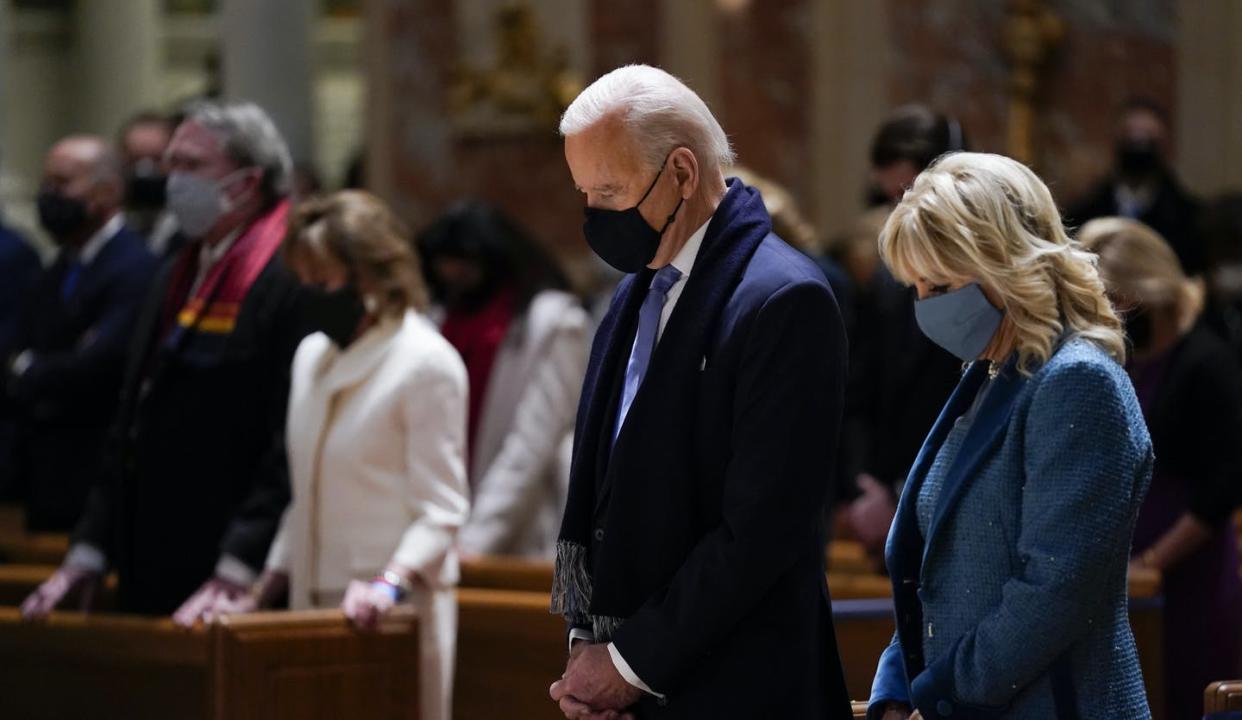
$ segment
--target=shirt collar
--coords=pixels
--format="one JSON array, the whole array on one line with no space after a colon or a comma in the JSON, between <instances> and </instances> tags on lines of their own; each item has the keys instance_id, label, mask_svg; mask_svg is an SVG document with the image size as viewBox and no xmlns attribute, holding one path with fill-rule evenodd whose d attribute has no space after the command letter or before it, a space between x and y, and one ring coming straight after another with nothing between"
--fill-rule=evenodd
<instances>
[{"instance_id":1,"label":"shirt collar","mask_svg":"<svg viewBox=\"0 0 1242 720\"><path fill-rule=\"evenodd\" d=\"M683 278L689 276L696 261L711 218L709 217L690 237L685 244L673 259L671 265L681 272Z\"/></svg>"},{"instance_id":2,"label":"shirt collar","mask_svg":"<svg viewBox=\"0 0 1242 720\"><path fill-rule=\"evenodd\" d=\"M228 234L213 245L209 245L205 243L200 247L199 264L200 269L205 269L210 267L223 258L241 234L241 228L238 228Z\"/></svg>"},{"instance_id":3,"label":"shirt collar","mask_svg":"<svg viewBox=\"0 0 1242 720\"><path fill-rule=\"evenodd\" d=\"M76 255L76 259L83 265L90 265L111 239L120 232L124 225L124 215L118 212L111 217L103 226L86 241Z\"/></svg>"}]
</instances>

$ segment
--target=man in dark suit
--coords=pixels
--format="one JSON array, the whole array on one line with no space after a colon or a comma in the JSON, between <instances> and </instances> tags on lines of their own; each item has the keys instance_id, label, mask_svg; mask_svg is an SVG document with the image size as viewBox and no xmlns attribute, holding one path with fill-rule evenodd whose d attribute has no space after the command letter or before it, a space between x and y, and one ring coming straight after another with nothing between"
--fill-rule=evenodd
<instances>
[{"instance_id":1,"label":"man in dark suit","mask_svg":"<svg viewBox=\"0 0 1242 720\"><path fill-rule=\"evenodd\" d=\"M16 468L26 492L26 527L32 531L69 531L79 518L90 485L97 479L107 430L114 413L122 379L127 345L141 304L155 270L155 259L146 251L142 238L126 227L121 209L125 191L118 157L100 137L74 135L56 143L47 156L38 202L40 222L61 250L52 266L41 275L22 319L7 374L7 390L17 412Z\"/></svg>"},{"instance_id":2,"label":"man in dark suit","mask_svg":"<svg viewBox=\"0 0 1242 720\"><path fill-rule=\"evenodd\" d=\"M297 282L276 253L285 232L291 165L287 148L267 115L255 105L199 105L178 129L169 148L168 204L191 242L161 271L136 326L110 453L109 472L94 488L63 567L24 603L26 617L40 617L78 591L93 587L109 563L117 570L119 609L151 615L175 613L175 619L187 625L246 592L263 564L290 493L283 438L291 356L304 333Z\"/></svg>"},{"instance_id":3,"label":"man in dark suit","mask_svg":"<svg viewBox=\"0 0 1242 720\"><path fill-rule=\"evenodd\" d=\"M700 98L675 78L655 68L631 65L601 77L572 104L560 124L574 184L586 195L586 238L601 258L627 273L596 336L579 409L568 501L558 545L552 609L566 617L570 627L570 661L550 692L568 718L614 717L623 712L640 717L850 718L851 712L836 646L824 569L823 511L829 495L846 369L846 343L835 298L815 264L771 233L771 221L757 192L721 172L733 158L725 135Z\"/></svg>"},{"instance_id":4,"label":"man in dark suit","mask_svg":"<svg viewBox=\"0 0 1242 720\"><path fill-rule=\"evenodd\" d=\"M3 223L0 216L0 276L5 279L0 285L0 366L7 366L14 352L18 337L18 330L32 289L42 270L39 256L19 233ZM15 427L12 407L5 399L5 394L0 386L0 500L8 501L17 499L20 495L16 480L13 455Z\"/></svg>"}]
</instances>

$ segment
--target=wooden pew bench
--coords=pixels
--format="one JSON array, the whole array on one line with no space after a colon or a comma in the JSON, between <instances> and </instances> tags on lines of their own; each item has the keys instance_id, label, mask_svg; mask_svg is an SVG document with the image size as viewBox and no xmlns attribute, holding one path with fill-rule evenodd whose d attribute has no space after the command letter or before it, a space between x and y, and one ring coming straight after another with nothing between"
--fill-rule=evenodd
<instances>
[{"instance_id":1,"label":"wooden pew bench","mask_svg":"<svg viewBox=\"0 0 1242 720\"><path fill-rule=\"evenodd\" d=\"M258 614L228 618L210 628L186 631L168 621L124 616L56 614L40 625L23 622L14 608L0 609L0 717L34 720L84 717L237 720L364 717L398 720L417 720L418 660L417 623L409 612L388 619L378 634L356 633L338 611Z\"/></svg>"},{"instance_id":2,"label":"wooden pew bench","mask_svg":"<svg viewBox=\"0 0 1242 720\"><path fill-rule=\"evenodd\" d=\"M1242 717L1242 679L1211 683L1206 689L1204 696L1204 706L1205 720L1216 720L1212 714L1234 714L1222 716L1231 718Z\"/></svg>"}]
</instances>

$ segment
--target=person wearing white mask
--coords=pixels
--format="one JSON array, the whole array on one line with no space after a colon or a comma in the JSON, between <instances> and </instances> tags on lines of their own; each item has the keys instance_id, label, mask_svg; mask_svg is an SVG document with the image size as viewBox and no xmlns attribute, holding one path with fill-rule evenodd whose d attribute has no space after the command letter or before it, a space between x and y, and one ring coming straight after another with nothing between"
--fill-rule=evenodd
<instances>
[{"instance_id":1,"label":"person wearing white mask","mask_svg":"<svg viewBox=\"0 0 1242 720\"><path fill-rule=\"evenodd\" d=\"M284 428L291 361L297 345L306 334L300 286L276 252L285 236L291 163L286 145L267 114L256 105L204 103L193 108L174 136L167 152L168 204L189 242L161 272L137 322L104 477L93 489L63 566L27 599L22 608L26 618L38 618L71 600L87 608L109 566L118 573L118 608L123 612L174 616L177 623L192 625L223 600L244 595L261 570L289 497Z\"/></svg>"}]
</instances>

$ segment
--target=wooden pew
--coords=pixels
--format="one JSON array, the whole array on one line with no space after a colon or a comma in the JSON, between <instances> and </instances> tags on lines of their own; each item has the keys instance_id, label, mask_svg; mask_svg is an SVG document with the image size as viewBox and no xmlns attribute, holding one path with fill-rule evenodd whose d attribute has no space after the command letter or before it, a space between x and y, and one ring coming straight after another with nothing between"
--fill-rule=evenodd
<instances>
[{"instance_id":1,"label":"wooden pew","mask_svg":"<svg viewBox=\"0 0 1242 720\"><path fill-rule=\"evenodd\" d=\"M1219 713L1242 712L1242 680L1232 680L1213 683L1206 688L1204 696L1204 706L1205 720L1212 720L1211 713Z\"/></svg>"},{"instance_id":2,"label":"wooden pew","mask_svg":"<svg viewBox=\"0 0 1242 720\"><path fill-rule=\"evenodd\" d=\"M549 596L545 593L462 588L458 590L459 608L458 660L455 678L454 717L467 720L509 717L536 720L559 720L563 717L548 697L548 686L563 673L567 656L564 624L560 618L549 613ZM839 642L857 649L859 655L867 658L873 671L875 660L892 635L891 604L885 608L847 607L843 618L838 620ZM854 708L856 717L865 717L865 705ZM866 648L877 643L879 649L872 655ZM866 692L860 695L851 688L852 697L866 697ZM869 673L865 679L868 692L870 679Z\"/></svg>"},{"instance_id":3,"label":"wooden pew","mask_svg":"<svg viewBox=\"0 0 1242 720\"><path fill-rule=\"evenodd\" d=\"M233 720L358 717L415 720L418 716L418 657L417 622L407 611L388 618L379 633L356 633L339 612L267 613L229 618L206 629L182 630L167 620L101 615L55 614L42 624L23 623L14 608L0 609L0 717L34 720L74 717L173 718Z\"/></svg>"}]
</instances>

